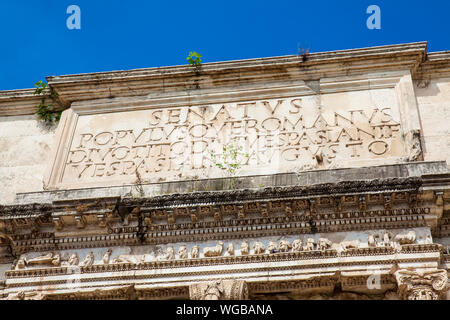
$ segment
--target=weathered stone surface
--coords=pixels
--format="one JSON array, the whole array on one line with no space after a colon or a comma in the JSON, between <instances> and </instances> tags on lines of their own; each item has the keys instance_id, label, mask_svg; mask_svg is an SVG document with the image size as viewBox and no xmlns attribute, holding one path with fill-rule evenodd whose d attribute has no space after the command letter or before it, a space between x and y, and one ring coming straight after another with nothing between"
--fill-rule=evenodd
<instances>
[{"instance_id":1,"label":"weathered stone surface","mask_svg":"<svg viewBox=\"0 0 450 320\"><path fill-rule=\"evenodd\" d=\"M61 122L55 146L57 150L48 183L48 188L79 188L85 186L121 185L139 180L150 182L186 180L210 177L219 177L224 174L214 165L221 160L221 149L231 143L243 148L237 160L241 165L239 175L271 174L312 170L398 163L405 159L417 160L421 154L420 139L417 146L408 140L417 120L410 115L416 106L407 101L413 95L412 86L401 85L406 79L397 76L394 80L389 77L385 85L393 88L353 92L344 92L250 101L243 100L236 102L229 98L224 103L193 106L180 105L175 108L153 108L152 100L148 100L148 110L138 110L115 108L115 113L98 114L99 108L89 109L76 107L67 111ZM400 112L408 112L407 120L401 117ZM335 78L337 87L341 83Z\"/></svg>"},{"instance_id":2,"label":"weathered stone surface","mask_svg":"<svg viewBox=\"0 0 450 320\"><path fill-rule=\"evenodd\" d=\"M372 299L448 299L448 271L450 267L450 197L449 146L450 52L426 53L426 43L409 44L311 54L305 58L291 56L205 64L195 69L185 66L48 77L50 88L59 94L58 101L66 110L56 128L46 128L33 114L38 98L29 90L0 92L0 299L25 300L62 299ZM237 171L228 175L219 167L223 147L233 142L239 149Z\"/></svg>"}]
</instances>

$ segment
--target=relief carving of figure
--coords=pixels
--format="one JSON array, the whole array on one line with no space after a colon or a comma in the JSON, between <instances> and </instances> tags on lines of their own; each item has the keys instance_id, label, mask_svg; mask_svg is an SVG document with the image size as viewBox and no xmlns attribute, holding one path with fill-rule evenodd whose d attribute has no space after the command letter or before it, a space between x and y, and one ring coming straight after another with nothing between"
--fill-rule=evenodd
<instances>
[{"instance_id":1,"label":"relief carving of figure","mask_svg":"<svg viewBox=\"0 0 450 320\"><path fill-rule=\"evenodd\" d=\"M277 246L277 244L275 242L271 241L270 243L269 241L268 248L269 253L276 253L278 251Z\"/></svg>"},{"instance_id":2,"label":"relief carving of figure","mask_svg":"<svg viewBox=\"0 0 450 320\"><path fill-rule=\"evenodd\" d=\"M377 235L369 235L368 238L368 246L371 247L376 247L377 245Z\"/></svg>"},{"instance_id":3,"label":"relief carving of figure","mask_svg":"<svg viewBox=\"0 0 450 320\"><path fill-rule=\"evenodd\" d=\"M319 238L318 243L318 250L319 250L323 251L328 249L332 246L332 242L329 240L325 238Z\"/></svg>"},{"instance_id":4,"label":"relief carving of figure","mask_svg":"<svg viewBox=\"0 0 450 320\"><path fill-rule=\"evenodd\" d=\"M248 243L244 241L241 245L241 255L248 255L250 250L250 247Z\"/></svg>"},{"instance_id":5,"label":"relief carving of figure","mask_svg":"<svg viewBox=\"0 0 450 320\"><path fill-rule=\"evenodd\" d=\"M261 254L265 253L266 249L263 243L258 241L259 242L255 242L253 247L254 251L254 254Z\"/></svg>"},{"instance_id":6,"label":"relief carving of figure","mask_svg":"<svg viewBox=\"0 0 450 320\"><path fill-rule=\"evenodd\" d=\"M104 265L105 264L109 264L109 262L112 251L111 249L108 249L104 255L102 259Z\"/></svg>"},{"instance_id":7,"label":"relief carving of figure","mask_svg":"<svg viewBox=\"0 0 450 320\"><path fill-rule=\"evenodd\" d=\"M203 255L206 257L212 257L221 256L223 251L223 242L220 241L216 246L212 247L207 247L203 248Z\"/></svg>"},{"instance_id":8,"label":"relief carving of figure","mask_svg":"<svg viewBox=\"0 0 450 320\"><path fill-rule=\"evenodd\" d=\"M53 256L53 260L51 262L52 265L56 266L60 266L61 262L61 258L60 254L57 254Z\"/></svg>"},{"instance_id":9,"label":"relief carving of figure","mask_svg":"<svg viewBox=\"0 0 450 320\"><path fill-rule=\"evenodd\" d=\"M171 260L175 259L175 252L173 248L174 247L167 247L167 249L166 249L164 258L167 260Z\"/></svg>"},{"instance_id":10,"label":"relief carving of figure","mask_svg":"<svg viewBox=\"0 0 450 320\"><path fill-rule=\"evenodd\" d=\"M50 265L59 266L61 262L61 258L59 254L48 253L48 254L40 256L37 257L26 261L26 265Z\"/></svg>"},{"instance_id":11,"label":"relief carving of figure","mask_svg":"<svg viewBox=\"0 0 450 320\"><path fill-rule=\"evenodd\" d=\"M341 245L341 247L344 251L350 249L355 249L359 248L360 242L359 240L350 240L348 241L342 241L340 245Z\"/></svg>"},{"instance_id":12,"label":"relief carving of figure","mask_svg":"<svg viewBox=\"0 0 450 320\"><path fill-rule=\"evenodd\" d=\"M191 258L199 258L199 249L198 245L194 245L191 250Z\"/></svg>"},{"instance_id":13,"label":"relief carving of figure","mask_svg":"<svg viewBox=\"0 0 450 320\"><path fill-rule=\"evenodd\" d=\"M295 239L292 244L293 251L298 252L302 251L302 241L299 239Z\"/></svg>"},{"instance_id":14,"label":"relief carving of figure","mask_svg":"<svg viewBox=\"0 0 450 320\"><path fill-rule=\"evenodd\" d=\"M289 241L285 240L280 240L279 245L279 251L282 252L288 252L291 247L291 243L290 245Z\"/></svg>"},{"instance_id":15,"label":"relief carving of figure","mask_svg":"<svg viewBox=\"0 0 450 320\"><path fill-rule=\"evenodd\" d=\"M74 266L79 264L79 259L77 253L73 253L70 257L68 261L68 263L70 266Z\"/></svg>"},{"instance_id":16,"label":"relief carving of figure","mask_svg":"<svg viewBox=\"0 0 450 320\"><path fill-rule=\"evenodd\" d=\"M88 253L85 258L81 264L81 266L86 267L88 266L92 266L94 262L94 255L92 251Z\"/></svg>"},{"instance_id":17,"label":"relief carving of figure","mask_svg":"<svg viewBox=\"0 0 450 320\"><path fill-rule=\"evenodd\" d=\"M306 244L303 248L304 251L314 251L315 244L315 240L312 238L308 238L306 242Z\"/></svg>"},{"instance_id":18,"label":"relief carving of figure","mask_svg":"<svg viewBox=\"0 0 450 320\"><path fill-rule=\"evenodd\" d=\"M227 245L226 253L230 256L234 256L234 247L233 243L229 243L228 247Z\"/></svg>"},{"instance_id":19,"label":"relief carving of figure","mask_svg":"<svg viewBox=\"0 0 450 320\"><path fill-rule=\"evenodd\" d=\"M26 260L24 258L20 258L17 262L15 269L17 270L22 269L24 269L26 266Z\"/></svg>"},{"instance_id":20,"label":"relief carving of figure","mask_svg":"<svg viewBox=\"0 0 450 320\"><path fill-rule=\"evenodd\" d=\"M188 251L186 246L182 246L178 249L178 253L179 259L187 259L188 257Z\"/></svg>"},{"instance_id":21,"label":"relief carving of figure","mask_svg":"<svg viewBox=\"0 0 450 320\"><path fill-rule=\"evenodd\" d=\"M390 247L391 245L391 237L389 233L387 232L386 231L383 235L383 239L382 244L384 247Z\"/></svg>"},{"instance_id":22,"label":"relief carving of figure","mask_svg":"<svg viewBox=\"0 0 450 320\"><path fill-rule=\"evenodd\" d=\"M120 255L114 259L113 262L114 263L129 263L138 264L143 263L145 258L144 256L132 255Z\"/></svg>"},{"instance_id":23,"label":"relief carving of figure","mask_svg":"<svg viewBox=\"0 0 450 320\"><path fill-rule=\"evenodd\" d=\"M416 233L413 231L409 231L408 233L404 234L399 234L395 236L394 240L400 244L400 245L407 244L412 244L415 242L416 238Z\"/></svg>"}]
</instances>

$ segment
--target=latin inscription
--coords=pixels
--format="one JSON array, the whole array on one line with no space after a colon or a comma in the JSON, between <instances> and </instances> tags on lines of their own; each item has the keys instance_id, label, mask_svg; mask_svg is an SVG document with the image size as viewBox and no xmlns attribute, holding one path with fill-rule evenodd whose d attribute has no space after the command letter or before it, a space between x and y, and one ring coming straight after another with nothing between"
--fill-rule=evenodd
<instances>
[{"instance_id":1,"label":"latin inscription","mask_svg":"<svg viewBox=\"0 0 450 320\"><path fill-rule=\"evenodd\" d=\"M375 106L335 110L304 103L302 97L262 101L146 110L129 112L134 114L131 118L123 112L123 121L113 121L110 129L99 127L88 131L85 126L75 133L67 159L65 175L83 181L110 178L118 179L136 175L137 170L142 177L152 178L181 179L185 176L220 175L210 157L210 150L220 159L222 146L231 142L243 147L248 156L241 160L242 170L262 170L261 173L268 173L264 168L270 168L275 172L336 167L343 161L396 156L401 156L403 152L400 123L393 115L393 110L388 106ZM132 126L134 116L137 127Z\"/></svg>"}]
</instances>

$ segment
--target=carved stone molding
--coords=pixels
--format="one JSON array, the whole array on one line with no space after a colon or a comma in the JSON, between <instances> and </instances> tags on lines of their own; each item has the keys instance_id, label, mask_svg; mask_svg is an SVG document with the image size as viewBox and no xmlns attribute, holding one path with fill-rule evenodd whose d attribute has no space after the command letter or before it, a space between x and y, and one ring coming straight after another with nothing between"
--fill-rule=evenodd
<instances>
[{"instance_id":1,"label":"carved stone molding","mask_svg":"<svg viewBox=\"0 0 450 320\"><path fill-rule=\"evenodd\" d=\"M395 275L398 285L400 296L406 300L439 300L442 295L446 293L448 280L447 271L442 269L428 270L414 270L404 269L396 271Z\"/></svg>"},{"instance_id":2,"label":"carved stone molding","mask_svg":"<svg viewBox=\"0 0 450 320\"><path fill-rule=\"evenodd\" d=\"M243 280L212 280L214 281L203 282L195 284L190 285L189 290L189 295L191 300L243 300L248 299L248 290L247 283Z\"/></svg>"}]
</instances>

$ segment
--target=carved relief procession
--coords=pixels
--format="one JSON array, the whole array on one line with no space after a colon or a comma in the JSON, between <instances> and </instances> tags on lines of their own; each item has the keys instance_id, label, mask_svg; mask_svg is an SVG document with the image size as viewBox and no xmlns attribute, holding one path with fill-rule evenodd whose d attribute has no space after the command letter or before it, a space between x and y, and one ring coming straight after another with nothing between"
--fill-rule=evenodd
<instances>
[{"instance_id":1,"label":"carved relief procession","mask_svg":"<svg viewBox=\"0 0 450 320\"><path fill-rule=\"evenodd\" d=\"M378 241L379 234L370 234L367 238L367 244L363 244L360 240L350 240L334 243L326 238L318 238L317 242L313 238L295 239L291 242L287 240L280 240L278 244L273 241L266 241L267 245L262 241L255 241L251 243L247 241L240 242L240 256L255 255L271 255L279 253L320 251L333 250L337 253L363 247L390 247L394 246L401 250L402 245L415 243L416 235L415 231L410 231L404 234L397 234L391 243L388 233L384 232L385 240ZM211 258L225 256L235 257L234 242L225 243L220 241L214 246L205 246L193 245L190 250L185 244L178 247L168 246L160 253L154 255L149 253L141 255L127 254L121 254L112 259L112 264L118 264L122 263L133 264L142 264L150 261L179 260L188 259ZM23 257L18 260L15 269L25 269L41 265L51 267L56 267L69 265L74 266L87 267L102 264L106 265L110 264L111 256L114 256L114 250L108 248L103 255L101 260L96 261L93 252L88 252L79 264L78 253L71 253L69 260L63 260L60 253L50 253L29 259ZM387 238L388 242L384 242Z\"/></svg>"}]
</instances>

